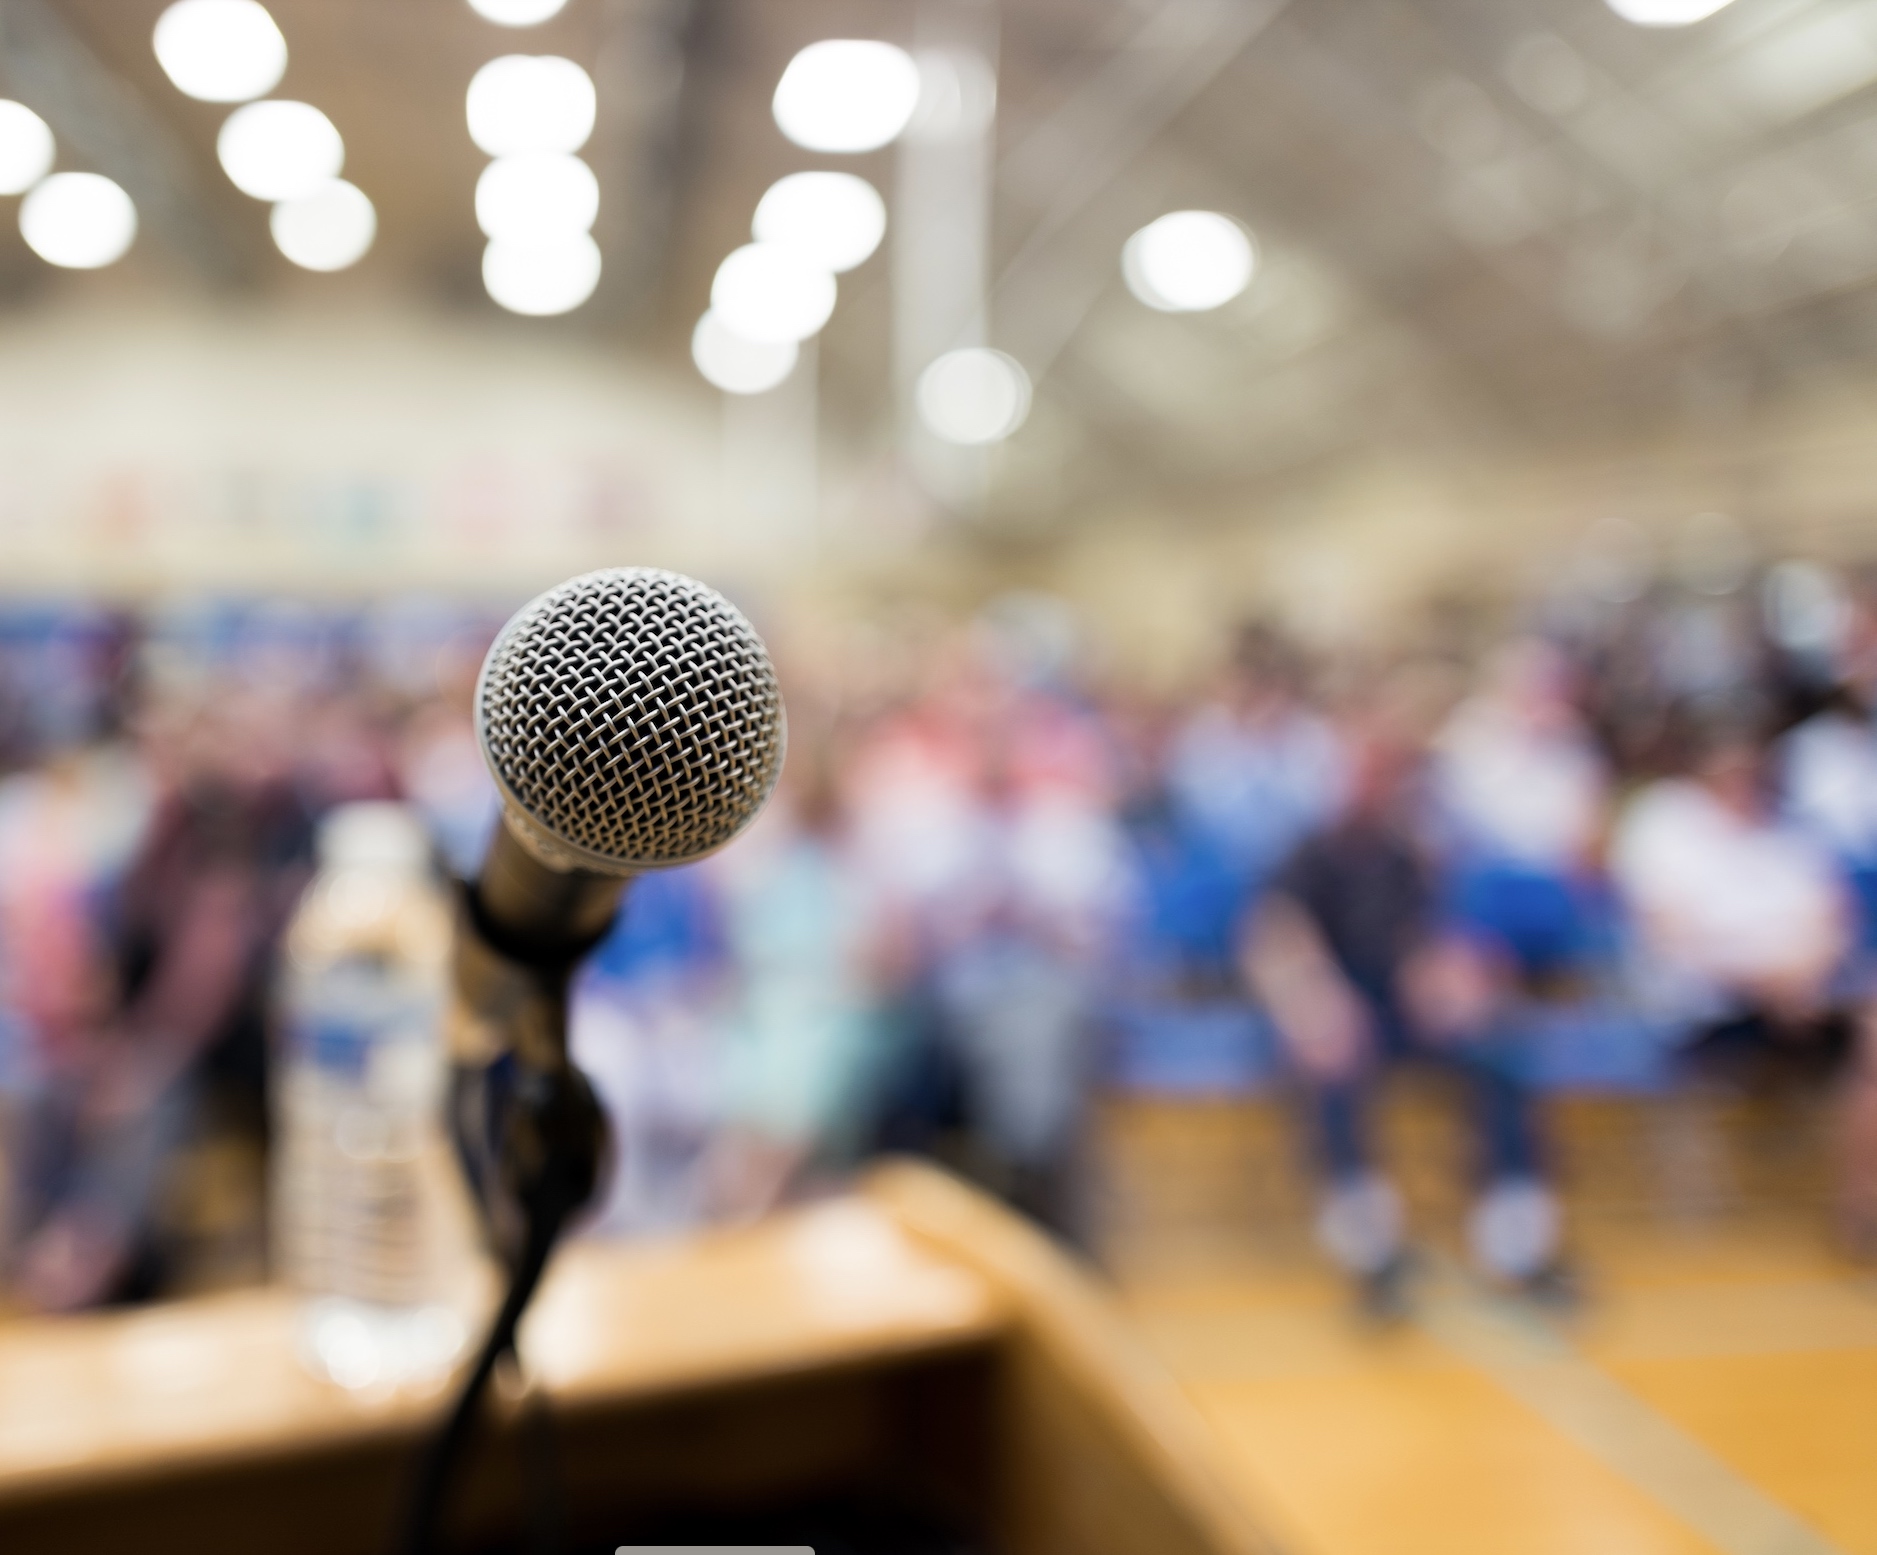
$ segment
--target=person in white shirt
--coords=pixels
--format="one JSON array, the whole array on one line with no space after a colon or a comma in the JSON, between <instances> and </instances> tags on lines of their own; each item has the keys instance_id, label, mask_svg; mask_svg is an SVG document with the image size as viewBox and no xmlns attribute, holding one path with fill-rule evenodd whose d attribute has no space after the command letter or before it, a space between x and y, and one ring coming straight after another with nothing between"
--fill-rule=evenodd
<instances>
[{"instance_id":1,"label":"person in white shirt","mask_svg":"<svg viewBox=\"0 0 1877 1555\"><path fill-rule=\"evenodd\" d=\"M1346 754L1330 720L1304 700L1300 690L1301 673L1288 647L1274 635L1255 627L1244 630L1220 693L1194 713L1173 736L1167 758L1167 785L1174 802L1238 877L1248 902L1302 840L1327 821L1339 808L1347 786Z\"/></svg>"},{"instance_id":2,"label":"person in white shirt","mask_svg":"<svg viewBox=\"0 0 1877 1555\"><path fill-rule=\"evenodd\" d=\"M1842 980L1855 943L1856 914L1839 865L1823 842L1779 815L1772 801L1765 744L1743 726L1711 728L1697 737L1689 776L1655 782L1635 797L1620 820L1612 840L1611 869L1632 916L1639 952L1638 992L1657 1012L1686 1026L1691 1061L1835 1070L1843 1088L1840 1205L1845 1236L1854 1246L1877 1249L1877 1007Z\"/></svg>"},{"instance_id":3,"label":"person in white shirt","mask_svg":"<svg viewBox=\"0 0 1877 1555\"><path fill-rule=\"evenodd\" d=\"M1839 683L1832 701L1782 738L1777 752L1784 813L1827 847L1843 867L1858 909L1860 953L1867 962L1877 963L1877 614L1867 598L1852 612L1833 668Z\"/></svg>"},{"instance_id":4,"label":"person in white shirt","mask_svg":"<svg viewBox=\"0 0 1877 1555\"><path fill-rule=\"evenodd\" d=\"M1877 949L1877 604L1865 591L1852 600L1834 649L1831 673L1837 684L1831 701L1782 738L1777 752L1784 813L1831 850L1844 868L1854 890L1860 911L1861 946L1867 956Z\"/></svg>"},{"instance_id":5,"label":"person in white shirt","mask_svg":"<svg viewBox=\"0 0 1877 1555\"><path fill-rule=\"evenodd\" d=\"M1444 835L1449 909L1506 957L1528 981L1553 980L1587 971L1602 950L1603 894L1595 865L1604 832L1610 786L1609 767L1575 702L1572 667L1559 650L1541 639L1521 639L1507 644L1492 656L1481 685L1447 720L1435 744L1431 783Z\"/></svg>"}]
</instances>

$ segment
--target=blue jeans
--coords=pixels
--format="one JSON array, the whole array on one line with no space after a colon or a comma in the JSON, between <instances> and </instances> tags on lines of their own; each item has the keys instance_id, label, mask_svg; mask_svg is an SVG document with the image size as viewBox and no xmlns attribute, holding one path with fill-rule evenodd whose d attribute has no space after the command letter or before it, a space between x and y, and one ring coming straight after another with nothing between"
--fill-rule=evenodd
<instances>
[{"instance_id":1,"label":"blue jeans","mask_svg":"<svg viewBox=\"0 0 1877 1555\"><path fill-rule=\"evenodd\" d=\"M1467 1093L1477 1145L1477 1170L1482 1184L1510 1177L1541 1178L1546 1173L1534 1095L1523 1053L1509 1037L1497 1036L1435 1047L1413 1041L1401 1020L1377 1011L1378 1047L1359 1072L1344 1080L1313 1083L1309 1093L1320 1167L1333 1182L1364 1175L1375 1168L1371 1113L1382 1080L1391 1066L1409 1060L1426 1063L1457 1076Z\"/></svg>"}]
</instances>

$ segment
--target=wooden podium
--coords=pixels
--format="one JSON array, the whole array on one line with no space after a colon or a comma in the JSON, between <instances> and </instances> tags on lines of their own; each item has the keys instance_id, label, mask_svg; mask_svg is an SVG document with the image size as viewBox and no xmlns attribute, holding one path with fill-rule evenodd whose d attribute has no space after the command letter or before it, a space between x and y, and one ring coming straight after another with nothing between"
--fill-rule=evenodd
<instances>
[{"instance_id":1,"label":"wooden podium","mask_svg":"<svg viewBox=\"0 0 1877 1555\"><path fill-rule=\"evenodd\" d=\"M1207 1432L1093 1284L1038 1233L954 1180L921 1166L881 1168L858 1193L744 1229L644 1245L573 1244L561 1253L523 1330L523 1352L551 1404L570 1547L632 1543L656 1520L690 1512L761 1513L818 1496L862 1496L930 1510L1000 1555L1270 1555L1273 1549L1213 1473ZM290 1300L270 1289L111 1315L20 1322L0 1330L0 1551L53 1555L389 1555L401 1492L418 1444L438 1416L443 1399L348 1393L307 1376L293 1355ZM529 1505L517 1407L497 1398L456 1489L449 1526L464 1550L514 1548Z\"/></svg>"}]
</instances>

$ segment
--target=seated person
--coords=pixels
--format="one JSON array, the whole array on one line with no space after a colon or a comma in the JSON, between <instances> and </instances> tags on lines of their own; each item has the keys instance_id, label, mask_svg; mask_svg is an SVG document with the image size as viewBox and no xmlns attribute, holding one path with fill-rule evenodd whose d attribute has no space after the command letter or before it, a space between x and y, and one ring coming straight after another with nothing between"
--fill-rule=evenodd
<instances>
[{"instance_id":1,"label":"seated person","mask_svg":"<svg viewBox=\"0 0 1877 1555\"><path fill-rule=\"evenodd\" d=\"M1378 723L1354 741L1350 794L1339 816L1292 857L1251 922L1246 970L1307 1090L1326 1184L1318 1221L1319 1241L1357 1281L1365 1311L1383 1319L1403 1313L1410 1267L1401 1196L1376 1164L1369 1117L1381 1077L1391 1063L1411 1055L1435 1059L1457 1070L1471 1089L1480 1144L1480 1188L1468 1229L1474 1259L1495 1279L1539 1296L1568 1297L1571 1285L1559 1253L1560 1215L1543 1167L1532 1098L1506 1034L1511 978L1495 951L1448 924L1437 910L1437 876L1419 834L1418 778L1424 761L1419 743Z\"/></svg>"},{"instance_id":2,"label":"seated person","mask_svg":"<svg viewBox=\"0 0 1877 1555\"><path fill-rule=\"evenodd\" d=\"M1846 620L1836 668L1840 680L1829 702L1782 738L1776 751L1785 814L1831 851L1845 873L1861 918L1860 949L1868 959L1877 949L1877 603L1867 591L1856 598Z\"/></svg>"},{"instance_id":3,"label":"seated person","mask_svg":"<svg viewBox=\"0 0 1877 1555\"><path fill-rule=\"evenodd\" d=\"M1534 992L1575 986L1601 963L1610 940L1604 886L1597 865L1603 839L1609 783L1608 767L1572 697L1572 668L1558 649L1541 639L1509 642L1491 657L1481 686L1449 717L1436 742L1431 774L1432 796L1443 828L1447 910L1501 950Z\"/></svg>"},{"instance_id":4,"label":"seated person","mask_svg":"<svg viewBox=\"0 0 1877 1555\"><path fill-rule=\"evenodd\" d=\"M1255 895L1275 868L1334 810L1344 779L1344 755L1331 722L1306 700L1302 663L1289 643L1256 624L1242 631L1220 687L1174 732L1166 756L1167 799L1183 827L1204 841L1213 859L1228 870L1246 892Z\"/></svg>"},{"instance_id":5,"label":"seated person","mask_svg":"<svg viewBox=\"0 0 1877 1555\"><path fill-rule=\"evenodd\" d=\"M1823 844L1777 815L1771 799L1766 746L1752 728L1735 722L1698 730L1691 742L1689 776L1655 782L1634 799L1619 822L1612 844L1612 871L1633 917L1641 954L1640 989L1646 1000L1691 1031L1688 1058L1698 1068L1817 1070L1841 1077L1844 1125L1839 1208L1847 1243L1866 1254L1877 1249L1877 1016L1869 996L1842 977L1855 945L1857 915L1839 869Z\"/></svg>"},{"instance_id":6,"label":"seated person","mask_svg":"<svg viewBox=\"0 0 1877 1555\"><path fill-rule=\"evenodd\" d=\"M1162 788L1155 787L1139 795L1123 808L1121 817L1133 879L1136 921L1131 971L1147 996L1194 1002L1232 997L1237 989L1235 941L1244 898L1245 885L1208 836L1182 813Z\"/></svg>"}]
</instances>

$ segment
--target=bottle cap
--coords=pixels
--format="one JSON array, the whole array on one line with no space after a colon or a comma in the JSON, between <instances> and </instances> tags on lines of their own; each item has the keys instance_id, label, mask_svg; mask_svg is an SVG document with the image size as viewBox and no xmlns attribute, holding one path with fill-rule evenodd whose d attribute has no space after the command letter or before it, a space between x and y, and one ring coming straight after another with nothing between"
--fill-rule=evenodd
<instances>
[{"instance_id":1,"label":"bottle cap","mask_svg":"<svg viewBox=\"0 0 1877 1555\"><path fill-rule=\"evenodd\" d=\"M321 868L391 868L415 872L424 869L430 856L430 842L424 826L410 807L397 802L377 801L345 804L334 809L320 823L317 838L317 856Z\"/></svg>"}]
</instances>

